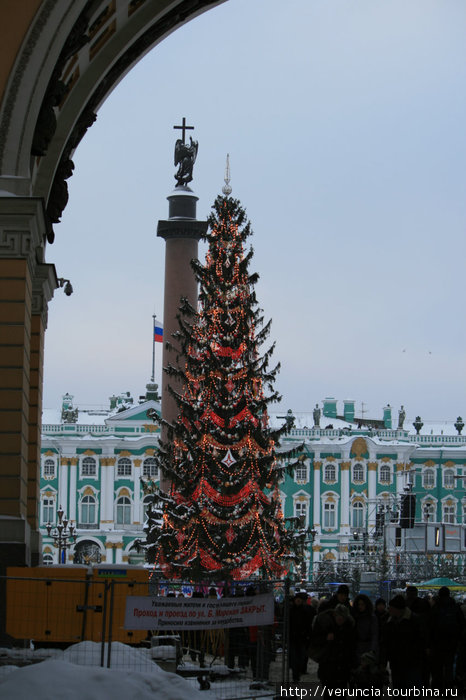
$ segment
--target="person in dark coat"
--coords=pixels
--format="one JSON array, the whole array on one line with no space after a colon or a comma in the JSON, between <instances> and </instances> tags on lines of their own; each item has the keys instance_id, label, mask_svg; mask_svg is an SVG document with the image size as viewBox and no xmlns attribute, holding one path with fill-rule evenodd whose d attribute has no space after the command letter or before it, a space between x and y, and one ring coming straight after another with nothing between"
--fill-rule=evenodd
<instances>
[{"instance_id":1,"label":"person in dark coat","mask_svg":"<svg viewBox=\"0 0 466 700\"><path fill-rule=\"evenodd\" d=\"M314 621L313 628L313 645L319 649L318 662L318 678L328 688L347 688L353 671L357 668L358 664L356 652L356 643L355 624L348 607L339 603L335 608L324 611L318 614Z\"/></svg>"},{"instance_id":2,"label":"person in dark coat","mask_svg":"<svg viewBox=\"0 0 466 700\"><path fill-rule=\"evenodd\" d=\"M289 611L289 665L292 671L292 677L293 681L299 681L302 674L306 673L308 657L308 649L311 635L312 619L310 606L307 605L307 594L304 592L297 592L291 603Z\"/></svg>"},{"instance_id":3,"label":"person in dark coat","mask_svg":"<svg viewBox=\"0 0 466 700\"><path fill-rule=\"evenodd\" d=\"M384 598L378 598L375 603L374 613L377 619L378 624L379 648L382 635L383 630L387 621L388 621L389 615L386 602Z\"/></svg>"},{"instance_id":4,"label":"person in dark coat","mask_svg":"<svg viewBox=\"0 0 466 700\"><path fill-rule=\"evenodd\" d=\"M368 596L364 594L360 594L355 597L351 611L353 618L354 618L357 644L356 651L359 664L363 654L369 652L373 652L375 658L378 658L379 650L378 627L377 619L373 611L373 606Z\"/></svg>"},{"instance_id":5,"label":"person in dark coat","mask_svg":"<svg viewBox=\"0 0 466 700\"><path fill-rule=\"evenodd\" d=\"M413 585L409 585L406 589L406 597L407 607L418 616L422 631L422 635L426 642L426 646L422 651L422 664L421 675L422 685L426 687L430 687L431 669L431 657L428 652L427 645L427 641L429 637L429 630L431 610L431 606L426 598L419 597L417 587Z\"/></svg>"},{"instance_id":6,"label":"person in dark coat","mask_svg":"<svg viewBox=\"0 0 466 700\"><path fill-rule=\"evenodd\" d=\"M465 623L460 607L450 596L450 591L448 587L443 587L439 589L438 597L431 609L429 631L429 648L431 657L432 687L439 690L443 690L454 687L454 666L456 653Z\"/></svg>"},{"instance_id":7,"label":"person in dark coat","mask_svg":"<svg viewBox=\"0 0 466 700\"><path fill-rule=\"evenodd\" d=\"M381 660L387 660L390 666L392 688L400 689L421 687L421 677L422 651L425 645L419 620L417 616L407 607L405 598L401 595L397 595L389 601L389 618L385 626L382 639L382 649Z\"/></svg>"},{"instance_id":8,"label":"person in dark coat","mask_svg":"<svg viewBox=\"0 0 466 700\"><path fill-rule=\"evenodd\" d=\"M349 588L347 584L340 584L337 589L336 593L328 600L323 601L319 607L318 613L322 612L326 610L333 609L339 604L344 605L349 609L350 607L349 592Z\"/></svg>"}]
</instances>

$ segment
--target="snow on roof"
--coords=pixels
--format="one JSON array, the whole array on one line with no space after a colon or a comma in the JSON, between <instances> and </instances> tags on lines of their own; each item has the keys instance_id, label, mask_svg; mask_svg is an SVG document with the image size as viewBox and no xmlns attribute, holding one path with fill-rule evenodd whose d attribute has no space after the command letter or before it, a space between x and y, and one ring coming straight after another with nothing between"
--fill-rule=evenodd
<instances>
[{"instance_id":1,"label":"snow on roof","mask_svg":"<svg viewBox=\"0 0 466 700\"><path fill-rule=\"evenodd\" d=\"M10 665L1 667L0 684L0 697L5 698L25 698L30 697L36 700L61 700L65 695L68 700L82 700L84 688L87 700L99 700L104 697L114 700L127 700L132 697L141 700L201 700L205 697L189 682L178 675L161 670L157 664L150 660L147 649L136 649L117 642L112 643L111 662L111 669L100 667L101 644L94 642L82 642L68 648L64 653L54 649L54 658L20 668ZM85 677L81 666L86 666ZM0 653L7 652L11 650L2 649ZM15 658L11 657L14 665Z\"/></svg>"},{"instance_id":2,"label":"snow on roof","mask_svg":"<svg viewBox=\"0 0 466 700\"><path fill-rule=\"evenodd\" d=\"M76 424L81 425L105 425L105 420L111 415L110 411L97 410L93 409L89 409L85 410L79 410ZM61 416L61 411L57 409L52 409L44 408L42 414L42 425L58 425L62 423Z\"/></svg>"},{"instance_id":3,"label":"snow on roof","mask_svg":"<svg viewBox=\"0 0 466 700\"><path fill-rule=\"evenodd\" d=\"M456 435L458 434L454 426L454 422L440 421L430 421L421 419L424 425L423 426L420 433L422 435ZM412 418L404 423L404 429L408 431L410 435L415 435L416 431L412 424L416 418Z\"/></svg>"},{"instance_id":4,"label":"snow on roof","mask_svg":"<svg viewBox=\"0 0 466 700\"><path fill-rule=\"evenodd\" d=\"M303 429L305 428L312 429L314 425L313 412L293 412L292 414L294 418L294 429ZM334 429L339 429L357 427L357 423L350 423L337 418L331 418L321 415L320 422L320 428L325 429L328 425L332 425ZM286 411L274 413L269 414L270 425L274 428L279 428L285 423Z\"/></svg>"}]
</instances>

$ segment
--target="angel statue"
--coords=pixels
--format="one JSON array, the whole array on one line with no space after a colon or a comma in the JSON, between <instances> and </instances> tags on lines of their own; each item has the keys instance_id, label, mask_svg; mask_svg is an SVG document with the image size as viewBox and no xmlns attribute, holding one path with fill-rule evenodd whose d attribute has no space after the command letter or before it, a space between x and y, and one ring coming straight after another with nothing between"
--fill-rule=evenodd
<instances>
[{"instance_id":1,"label":"angel statue","mask_svg":"<svg viewBox=\"0 0 466 700\"><path fill-rule=\"evenodd\" d=\"M193 140L190 136L190 145L185 144L182 139L177 139L175 144L174 161L175 166L178 165L178 170L174 176L177 181L177 186L187 185L193 178L192 174L194 163L196 159L198 150L198 142Z\"/></svg>"}]
</instances>

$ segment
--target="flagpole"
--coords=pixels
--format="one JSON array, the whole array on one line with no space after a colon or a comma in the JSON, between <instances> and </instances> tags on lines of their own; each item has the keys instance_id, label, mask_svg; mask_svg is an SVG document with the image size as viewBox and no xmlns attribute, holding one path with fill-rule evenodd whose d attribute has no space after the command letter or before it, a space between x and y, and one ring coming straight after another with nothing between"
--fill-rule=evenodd
<instances>
[{"instance_id":1,"label":"flagpole","mask_svg":"<svg viewBox=\"0 0 466 700\"><path fill-rule=\"evenodd\" d=\"M154 383L155 379L155 322L156 316L157 315L153 314L152 319L153 319L152 328L152 341L153 345L152 358L152 371L151 382Z\"/></svg>"}]
</instances>

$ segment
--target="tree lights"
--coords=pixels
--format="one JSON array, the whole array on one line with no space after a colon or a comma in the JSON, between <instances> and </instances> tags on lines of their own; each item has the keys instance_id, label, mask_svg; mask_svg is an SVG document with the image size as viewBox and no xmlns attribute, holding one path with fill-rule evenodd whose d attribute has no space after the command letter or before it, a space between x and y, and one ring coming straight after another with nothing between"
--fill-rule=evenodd
<instances>
[{"instance_id":1,"label":"tree lights","mask_svg":"<svg viewBox=\"0 0 466 700\"><path fill-rule=\"evenodd\" d=\"M178 420L168 428L168 438L161 446L158 458L160 467L171 482L170 493L159 493L148 515L146 549L149 558L167 577L233 579L247 578L259 570L264 577L282 575L292 554L294 539L285 527L277 485L280 471L276 466L275 450L280 435L288 426L274 432L268 425L267 406L280 398L272 387L279 367L268 369L273 346L261 355L259 349L269 333L270 323L264 325L253 287L259 276L247 272L253 251L244 252L244 244L251 231L240 203L233 198L220 196L215 201L206 236L208 247L205 264L195 260L192 265L200 287L198 311L183 300L176 339L185 362L184 369L169 367L168 372L182 380L183 390L179 393L172 391L179 408Z\"/></svg>"}]
</instances>

